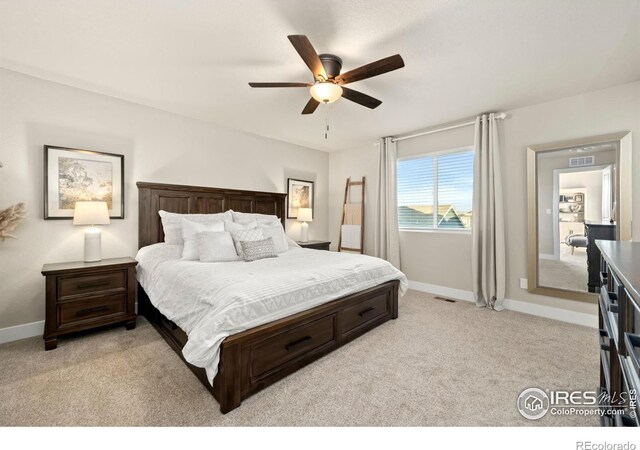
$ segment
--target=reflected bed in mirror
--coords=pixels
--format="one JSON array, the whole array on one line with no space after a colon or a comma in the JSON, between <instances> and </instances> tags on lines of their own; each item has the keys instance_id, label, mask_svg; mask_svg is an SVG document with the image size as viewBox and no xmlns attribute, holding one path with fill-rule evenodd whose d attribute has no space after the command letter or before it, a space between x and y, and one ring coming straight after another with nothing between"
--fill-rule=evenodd
<instances>
[{"instance_id":1,"label":"reflected bed in mirror","mask_svg":"<svg viewBox=\"0 0 640 450\"><path fill-rule=\"evenodd\" d=\"M529 253L528 257L529 273L529 292L571 299L595 302L599 285L600 255L595 243L596 239L617 240L629 240L631 227L631 136L629 132L612 134L528 147Z\"/></svg>"}]
</instances>

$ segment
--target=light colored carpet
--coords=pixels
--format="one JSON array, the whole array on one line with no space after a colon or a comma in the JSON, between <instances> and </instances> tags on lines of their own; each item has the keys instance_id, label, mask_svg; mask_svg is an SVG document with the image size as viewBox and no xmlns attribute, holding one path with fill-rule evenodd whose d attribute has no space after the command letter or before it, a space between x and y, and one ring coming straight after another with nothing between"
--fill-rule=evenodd
<instances>
[{"instance_id":1,"label":"light colored carpet","mask_svg":"<svg viewBox=\"0 0 640 450\"><path fill-rule=\"evenodd\" d=\"M535 423L522 418L516 408L516 399L522 389L533 386L544 388L594 389L598 382L598 344L595 330L508 311L491 312L465 302L449 303L411 290L400 302L400 318L387 323L244 401L241 407L224 416L219 411L217 403L148 322L141 318L135 331L127 331L120 327L60 340L57 350L45 352L40 337L0 345L0 425L79 425L310 426L548 425L598 425L598 419L593 417L545 417Z\"/></svg>"}]
</instances>

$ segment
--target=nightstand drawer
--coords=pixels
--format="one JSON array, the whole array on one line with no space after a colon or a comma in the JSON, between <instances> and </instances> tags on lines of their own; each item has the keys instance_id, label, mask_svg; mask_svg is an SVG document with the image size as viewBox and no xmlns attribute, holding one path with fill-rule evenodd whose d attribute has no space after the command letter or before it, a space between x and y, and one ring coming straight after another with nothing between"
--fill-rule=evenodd
<instances>
[{"instance_id":1,"label":"nightstand drawer","mask_svg":"<svg viewBox=\"0 0 640 450\"><path fill-rule=\"evenodd\" d=\"M58 286L58 300L63 300L66 298L95 293L119 289L126 290L126 270L107 272L81 276L63 276L59 277Z\"/></svg>"},{"instance_id":2,"label":"nightstand drawer","mask_svg":"<svg viewBox=\"0 0 640 450\"><path fill-rule=\"evenodd\" d=\"M113 295L98 299L63 303L58 306L58 327L63 327L69 325L75 325L81 322L114 317L120 315L124 316L126 313L126 295Z\"/></svg>"}]
</instances>

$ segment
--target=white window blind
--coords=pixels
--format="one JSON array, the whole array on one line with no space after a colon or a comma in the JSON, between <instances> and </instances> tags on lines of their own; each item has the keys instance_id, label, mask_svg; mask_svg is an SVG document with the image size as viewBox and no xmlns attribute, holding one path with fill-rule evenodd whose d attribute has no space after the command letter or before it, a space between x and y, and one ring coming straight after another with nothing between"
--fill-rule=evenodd
<instances>
[{"instance_id":1,"label":"white window blind","mask_svg":"<svg viewBox=\"0 0 640 450\"><path fill-rule=\"evenodd\" d=\"M471 148L434 155L424 155L417 157L397 160L397 186L399 227L406 229L436 229L467 230L471 229L474 154Z\"/></svg>"}]
</instances>

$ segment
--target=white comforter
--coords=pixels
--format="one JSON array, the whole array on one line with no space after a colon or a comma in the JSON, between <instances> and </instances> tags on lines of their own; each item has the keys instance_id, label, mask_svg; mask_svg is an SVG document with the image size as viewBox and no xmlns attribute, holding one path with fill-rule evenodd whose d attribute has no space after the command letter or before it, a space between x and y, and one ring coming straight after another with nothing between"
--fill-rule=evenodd
<instances>
[{"instance_id":1,"label":"white comforter","mask_svg":"<svg viewBox=\"0 0 640 450\"><path fill-rule=\"evenodd\" d=\"M400 294L404 294L407 288L406 276L386 261L369 256L295 248L272 258L251 262L206 263L194 261L180 261L181 246L155 244L141 249L138 253L138 279L155 307L187 333L188 341L183 350L184 358L193 365L205 368L211 384L217 372L220 343L228 336L258 326L394 279L400 280Z\"/></svg>"}]
</instances>

